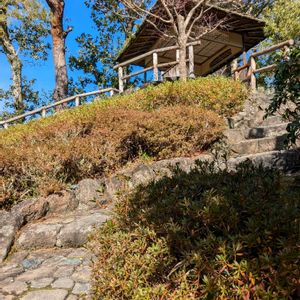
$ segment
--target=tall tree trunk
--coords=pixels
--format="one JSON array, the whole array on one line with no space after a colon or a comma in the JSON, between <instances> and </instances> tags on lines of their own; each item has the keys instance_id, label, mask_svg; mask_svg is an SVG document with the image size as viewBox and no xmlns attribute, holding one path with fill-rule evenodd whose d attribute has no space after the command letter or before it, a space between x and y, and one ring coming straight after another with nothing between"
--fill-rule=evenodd
<instances>
[{"instance_id":1,"label":"tall tree trunk","mask_svg":"<svg viewBox=\"0 0 300 300\"><path fill-rule=\"evenodd\" d=\"M17 55L12 58L11 63L12 75L13 85L13 89L14 105L16 113L19 114L23 113L25 108L23 100L22 89L22 64L20 60Z\"/></svg>"},{"instance_id":2,"label":"tall tree trunk","mask_svg":"<svg viewBox=\"0 0 300 300\"><path fill-rule=\"evenodd\" d=\"M6 20L3 20L0 24L0 37L1 35L0 42L3 48L6 56L9 62L11 67L12 77L13 85L12 83L12 88L14 103L15 113L19 114L24 112L24 107L22 91L22 63L18 56L16 51L10 39L7 27Z\"/></svg>"},{"instance_id":3,"label":"tall tree trunk","mask_svg":"<svg viewBox=\"0 0 300 300\"><path fill-rule=\"evenodd\" d=\"M187 57L187 42L188 38L185 30L185 26L184 23L185 19L182 15L178 15L178 36L179 56L179 61L178 65L179 73L180 80L186 81L187 79L187 65L186 61Z\"/></svg>"},{"instance_id":4,"label":"tall tree trunk","mask_svg":"<svg viewBox=\"0 0 300 300\"><path fill-rule=\"evenodd\" d=\"M67 34L63 28L64 4L64 0L46 0L50 8L51 12L51 31L53 43L53 54L55 69L55 82L54 99L56 102L65 98L68 96L68 80L67 67L65 55L65 41Z\"/></svg>"}]
</instances>

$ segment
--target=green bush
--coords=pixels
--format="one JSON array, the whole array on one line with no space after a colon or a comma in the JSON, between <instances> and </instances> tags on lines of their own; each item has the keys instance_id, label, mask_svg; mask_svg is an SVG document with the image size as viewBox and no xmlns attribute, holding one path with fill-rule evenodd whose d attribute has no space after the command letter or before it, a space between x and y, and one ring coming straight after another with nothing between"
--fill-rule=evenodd
<instances>
[{"instance_id":1,"label":"green bush","mask_svg":"<svg viewBox=\"0 0 300 300\"><path fill-rule=\"evenodd\" d=\"M283 61L281 56L277 57L276 63L278 64L275 74L274 83L273 83L275 92L271 103L267 110L267 117L279 112L280 112L284 120L285 120L289 123L287 127L288 134L287 139L287 144L295 144L300 137L300 105L299 101L300 97L300 43L291 49L289 59Z\"/></svg>"},{"instance_id":2,"label":"green bush","mask_svg":"<svg viewBox=\"0 0 300 300\"><path fill-rule=\"evenodd\" d=\"M177 105L194 105L217 112L220 115L227 117L232 116L240 110L248 94L247 89L240 82L224 77L202 77L195 80L190 80L186 82L176 81L178 82L167 82L158 86L151 86L145 89L140 90L135 93L133 97L128 95L127 101L120 100L122 103L134 109L145 110L153 110L162 107Z\"/></svg>"},{"instance_id":3,"label":"green bush","mask_svg":"<svg viewBox=\"0 0 300 300\"><path fill-rule=\"evenodd\" d=\"M116 216L103 228L98 230L91 240L91 247L97 258L93 267L93 289L96 299L242 299L294 299L299 291L299 264L300 188L291 180L287 180L275 171L261 167L254 167L249 161L238 166L236 173L218 170L214 164L200 164L188 174L177 169L171 178L163 178L146 186L140 186L132 195L122 197L116 209Z\"/></svg>"}]
</instances>

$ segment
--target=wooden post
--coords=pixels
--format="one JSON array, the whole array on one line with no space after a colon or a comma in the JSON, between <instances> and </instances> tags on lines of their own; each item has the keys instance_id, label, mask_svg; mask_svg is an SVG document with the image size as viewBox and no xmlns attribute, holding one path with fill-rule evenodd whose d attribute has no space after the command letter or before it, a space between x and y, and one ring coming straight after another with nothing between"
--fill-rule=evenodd
<instances>
[{"instance_id":1,"label":"wooden post","mask_svg":"<svg viewBox=\"0 0 300 300\"><path fill-rule=\"evenodd\" d=\"M148 84L147 83L147 72L144 72L144 85Z\"/></svg>"},{"instance_id":2,"label":"wooden post","mask_svg":"<svg viewBox=\"0 0 300 300\"><path fill-rule=\"evenodd\" d=\"M80 98L78 95L75 99L75 105L77 108L80 104Z\"/></svg>"},{"instance_id":3,"label":"wooden post","mask_svg":"<svg viewBox=\"0 0 300 300\"><path fill-rule=\"evenodd\" d=\"M247 52L245 51L243 51L243 64L246 65L247 63Z\"/></svg>"},{"instance_id":4,"label":"wooden post","mask_svg":"<svg viewBox=\"0 0 300 300\"><path fill-rule=\"evenodd\" d=\"M177 49L176 52L176 60L178 63L176 66L176 75L179 79L180 76L179 71L179 67L180 53L179 49Z\"/></svg>"},{"instance_id":5,"label":"wooden post","mask_svg":"<svg viewBox=\"0 0 300 300\"><path fill-rule=\"evenodd\" d=\"M8 127L8 123L4 123L4 126L3 124L4 129L7 129Z\"/></svg>"},{"instance_id":6,"label":"wooden post","mask_svg":"<svg viewBox=\"0 0 300 300\"><path fill-rule=\"evenodd\" d=\"M109 93L110 93L110 97L113 97L114 95L114 89L111 89Z\"/></svg>"},{"instance_id":7,"label":"wooden post","mask_svg":"<svg viewBox=\"0 0 300 300\"><path fill-rule=\"evenodd\" d=\"M127 74L127 69L125 66L123 69L123 79ZM123 83L126 89L127 82L127 79L125 79L124 78Z\"/></svg>"},{"instance_id":8,"label":"wooden post","mask_svg":"<svg viewBox=\"0 0 300 300\"><path fill-rule=\"evenodd\" d=\"M250 61L250 86L252 91L256 91L256 79L255 75L256 65L255 58L251 56Z\"/></svg>"},{"instance_id":9,"label":"wooden post","mask_svg":"<svg viewBox=\"0 0 300 300\"><path fill-rule=\"evenodd\" d=\"M239 72L235 70L238 68L238 63L236 58L235 61L234 59L231 65L231 74L234 79L237 80L239 79Z\"/></svg>"},{"instance_id":10,"label":"wooden post","mask_svg":"<svg viewBox=\"0 0 300 300\"><path fill-rule=\"evenodd\" d=\"M119 85L119 92L122 93L124 92L124 88L123 73L123 68L121 67L118 68Z\"/></svg>"},{"instance_id":11,"label":"wooden post","mask_svg":"<svg viewBox=\"0 0 300 300\"><path fill-rule=\"evenodd\" d=\"M189 46L189 78L195 78L194 65L194 48L191 44L191 46Z\"/></svg>"},{"instance_id":12,"label":"wooden post","mask_svg":"<svg viewBox=\"0 0 300 300\"><path fill-rule=\"evenodd\" d=\"M46 109L44 109L46 108L42 109L42 116L43 118L46 117Z\"/></svg>"},{"instance_id":13,"label":"wooden post","mask_svg":"<svg viewBox=\"0 0 300 300\"><path fill-rule=\"evenodd\" d=\"M157 53L153 53L153 77L155 78L153 78L156 83L159 79L158 64L158 55Z\"/></svg>"},{"instance_id":14,"label":"wooden post","mask_svg":"<svg viewBox=\"0 0 300 300\"><path fill-rule=\"evenodd\" d=\"M284 60L287 61L289 60L290 50L291 49L287 46L284 46L283 57Z\"/></svg>"},{"instance_id":15,"label":"wooden post","mask_svg":"<svg viewBox=\"0 0 300 300\"><path fill-rule=\"evenodd\" d=\"M244 49L243 54L243 65L246 65L247 63L247 53ZM242 79L245 79L247 76L247 69L245 69L243 70L241 75Z\"/></svg>"}]
</instances>

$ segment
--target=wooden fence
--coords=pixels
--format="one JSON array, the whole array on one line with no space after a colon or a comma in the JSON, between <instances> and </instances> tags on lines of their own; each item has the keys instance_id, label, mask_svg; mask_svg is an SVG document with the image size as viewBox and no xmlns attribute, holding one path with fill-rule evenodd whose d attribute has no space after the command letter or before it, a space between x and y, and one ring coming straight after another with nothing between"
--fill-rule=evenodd
<instances>
[{"instance_id":1,"label":"wooden fence","mask_svg":"<svg viewBox=\"0 0 300 300\"><path fill-rule=\"evenodd\" d=\"M106 94L108 93L111 98L115 93L119 93L118 89L112 88L107 88L105 89L99 90L87 93L85 93L73 96L54 103L39 108L11 118L3 121L0 121L0 125L4 128L8 128L9 125L19 120L23 120L28 117L31 116L38 114L42 117L46 117L48 111L59 106L65 105L73 102L75 106L76 107L80 106L81 102L81 98L85 98L89 96L97 95Z\"/></svg>"},{"instance_id":2,"label":"wooden fence","mask_svg":"<svg viewBox=\"0 0 300 300\"><path fill-rule=\"evenodd\" d=\"M153 81L159 81L159 68L173 67L177 65L179 60L178 46L172 46L159 49L155 49L124 62L117 65L113 68L118 70L119 80L119 90L113 88L109 88L73 96L23 114L0 122L0 126L7 129L9 125L19 120L26 120L26 118L37 114L43 117L47 116L47 111L54 109L59 106L73 102L76 107L80 105L80 99L89 96L109 93L109 96L113 96L116 93L123 93L126 80L132 77L142 74L146 74L148 71L153 70ZM245 61L245 53L244 56L244 65L233 70L234 77L236 80L240 80L244 82L249 82L252 90L256 90L256 74L267 72L275 69L276 65L274 64L257 69L256 58L269 53L282 49L288 50L290 46L294 45L294 40L289 40L259 52L252 53L248 61ZM124 74L124 71L127 66L146 58L152 56L153 65L142 70L129 74ZM188 44L187 46L189 55L187 61L189 63L188 72L189 77L194 78L194 46L201 44L201 41L197 41ZM176 61L158 64L158 53L175 50L176 50Z\"/></svg>"},{"instance_id":3,"label":"wooden fence","mask_svg":"<svg viewBox=\"0 0 300 300\"><path fill-rule=\"evenodd\" d=\"M247 63L244 64L244 65L233 70L235 80L240 80L244 82L249 82L250 84L251 90L255 91L257 87L256 76L256 74L263 73L276 69L277 65L275 64L270 65L257 69L257 67L256 58L272 52L274 52L281 49L285 49L286 53L288 52L289 47L293 46L294 44L294 40L289 40L287 41L286 41L263 50L259 52L252 53ZM243 70L244 74L240 74Z\"/></svg>"},{"instance_id":4,"label":"wooden fence","mask_svg":"<svg viewBox=\"0 0 300 300\"><path fill-rule=\"evenodd\" d=\"M118 70L119 84L119 90L121 94L124 90L124 87L126 82L129 78L134 77L141 74L145 74L149 71L153 71L153 81L155 82L159 81L159 68L164 68L168 67L170 68L176 66L179 62L179 47L176 45L173 46L165 47L164 48L156 49L150 51L128 60L119 64L114 67L115 70ZM152 57L152 66L143 69L133 73L125 74L126 67L148 57ZM186 61L189 63L188 72L189 77L194 77L194 46L200 45L202 41L196 41L187 44L188 51L189 57ZM174 51L172 50L176 50L176 61L163 63L158 64L158 53L170 51Z\"/></svg>"}]
</instances>

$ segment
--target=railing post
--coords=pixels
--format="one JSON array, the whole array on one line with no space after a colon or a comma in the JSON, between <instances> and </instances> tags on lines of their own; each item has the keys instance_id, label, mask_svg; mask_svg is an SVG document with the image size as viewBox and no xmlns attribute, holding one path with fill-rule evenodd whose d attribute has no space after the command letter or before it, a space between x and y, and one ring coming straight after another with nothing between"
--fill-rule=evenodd
<instances>
[{"instance_id":1,"label":"railing post","mask_svg":"<svg viewBox=\"0 0 300 300\"><path fill-rule=\"evenodd\" d=\"M114 89L111 89L109 93L110 93L110 97L113 97L114 95Z\"/></svg>"},{"instance_id":2,"label":"railing post","mask_svg":"<svg viewBox=\"0 0 300 300\"><path fill-rule=\"evenodd\" d=\"M124 92L124 88L123 73L123 68L121 67L118 68L119 85L119 92L122 93Z\"/></svg>"},{"instance_id":3,"label":"railing post","mask_svg":"<svg viewBox=\"0 0 300 300\"><path fill-rule=\"evenodd\" d=\"M191 44L191 46L189 46L189 78L195 78L194 65L194 48Z\"/></svg>"},{"instance_id":4,"label":"railing post","mask_svg":"<svg viewBox=\"0 0 300 300\"><path fill-rule=\"evenodd\" d=\"M179 67L180 53L179 49L177 49L176 52L176 60L178 64L176 66L176 76L179 77L180 76L179 71Z\"/></svg>"},{"instance_id":5,"label":"railing post","mask_svg":"<svg viewBox=\"0 0 300 300\"><path fill-rule=\"evenodd\" d=\"M235 70L238 68L238 63L236 58L232 63L231 66L231 74L234 80L239 80L239 72Z\"/></svg>"},{"instance_id":6,"label":"railing post","mask_svg":"<svg viewBox=\"0 0 300 300\"><path fill-rule=\"evenodd\" d=\"M7 129L8 127L8 123L4 123L3 125L4 129Z\"/></svg>"},{"instance_id":7,"label":"railing post","mask_svg":"<svg viewBox=\"0 0 300 300\"><path fill-rule=\"evenodd\" d=\"M250 69L251 67L250 76L250 86L252 91L256 91L256 75L255 77L256 64L255 59L252 55L250 58Z\"/></svg>"},{"instance_id":8,"label":"railing post","mask_svg":"<svg viewBox=\"0 0 300 300\"><path fill-rule=\"evenodd\" d=\"M76 96L75 101L75 105L77 108L80 104L80 97L78 96Z\"/></svg>"},{"instance_id":9,"label":"railing post","mask_svg":"<svg viewBox=\"0 0 300 300\"><path fill-rule=\"evenodd\" d=\"M153 53L153 77L155 78L153 78L156 83L159 79L158 64L158 55L157 53Z\"/></svg>"},{"instance_id":10,"label":"railing post","mask_svg":"<svg viewBox=\"0 0 300 300\"><path fill-rule=\"evenodd\" d=\"M46 109L44 108L43 107L42 112L41 114L43 118L46 117Z\"/></svg>"}]
</instances>

